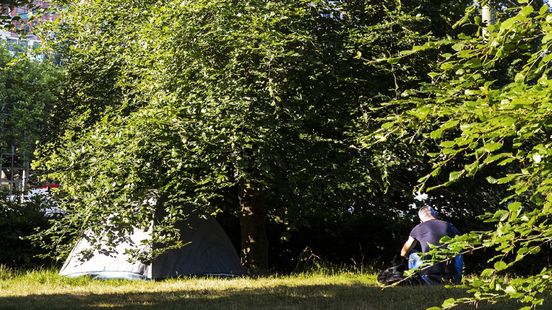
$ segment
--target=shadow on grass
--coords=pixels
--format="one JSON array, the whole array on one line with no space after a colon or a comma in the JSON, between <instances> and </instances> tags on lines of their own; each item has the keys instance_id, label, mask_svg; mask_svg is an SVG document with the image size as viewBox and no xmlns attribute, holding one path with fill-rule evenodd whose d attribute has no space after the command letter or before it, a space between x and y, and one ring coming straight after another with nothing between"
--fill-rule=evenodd
<instances>
[{"instance_id":1,"label":"shadow on grass","mask_svg":"<svg viewBox=\"0 0 552 310\"><path fill-rule=\"evenodd\" d=\"M445 298L462 296L462 291L457 289L446 289L442 287L401 287L382 290L383 289L362 284L348 285L281 286L258 289L200 290L189 290L185 289L157 292L153 291L99 294L89 293L82 293L19 296L15 297L0 297L0 309L72 309L95 308L152 309L306 309L424 309L431 306L439 305ZM499 304L497 305L480 305L479 309L518 309L521 304ZM474 308L465 306L458 309Z\"/></svg>"}]
</instances>

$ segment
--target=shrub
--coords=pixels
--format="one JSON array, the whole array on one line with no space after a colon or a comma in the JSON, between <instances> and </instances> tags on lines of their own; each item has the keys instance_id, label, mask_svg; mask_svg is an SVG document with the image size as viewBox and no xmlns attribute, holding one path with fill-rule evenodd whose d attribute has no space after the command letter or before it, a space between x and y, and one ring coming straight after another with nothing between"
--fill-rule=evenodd
<instances>
[{"instance_id":1,"label":"shrub","mask_svg":"<svg viewBox=\"0 0 552 310\"><path fill-rule=\"evenodd\" d=\"M20 194L9 195L0 192L0 265L4 265L3 269L14 267L32 268L43 265L49 264L52 262L36 257L40 254L44 254L44 251L32 244L26 237L32 234L37 230L46 228L48 225L48 218L44 215L46 203L44 197L38 196L22 199Z\"/></svg>"}]
</instances>

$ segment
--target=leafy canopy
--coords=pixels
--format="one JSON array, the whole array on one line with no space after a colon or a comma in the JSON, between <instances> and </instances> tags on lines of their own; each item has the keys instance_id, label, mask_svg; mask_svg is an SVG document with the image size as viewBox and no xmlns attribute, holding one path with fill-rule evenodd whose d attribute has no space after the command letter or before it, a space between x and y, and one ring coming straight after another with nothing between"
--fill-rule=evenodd
<instances>
[{"instance_id":1,"label":"leafy canopy","mask_svg":"<svg viewBox=\"0 0 552 310\"><path fill-rule=\"evenodd\" d=\"M551 212L552 202L552 110L551 97L552 87L550 65L552 58L552 15L546 4L537 10L530 3L512 9L512 16L488 27L488 37L461 35L457 38L433 43L437 45L451 45L451 51L442 55L438 70L429 74L431 81L419 88L403 92L399 98L388 103L396 111L381 119L384 123L378 131L363 140L364 143L383 142L389 137L397 136L407 141L434 140L438 145L438 152L433 154L433 171L420 179L419 190L430 190L475 178L485 177L489 183L508 185L510 192L502 199L503 208L492 214L487 214L482 218L496 225L491 231L475 231L456 238L448 244L449 256L460 251L468 252L483 248L495 249L497 255L488 262L490 266L477 277L468 281L474 297L456 300L450 298L443 305L446 309L462 301L495 301L502 298L513 298L530 305L543 304L542 293L550 288L551 270L546 266L530 276L508 278L505 273L514 265L524 263L530 256L538 253L552 242ZM449 177L444 180L440 177L444 174Z\"/></svg>"},{"instance_id":2,"label":"leafy canopy","mask_svg":"<svg viewBox=\"0 0 552 310\"><path fill-rule=\"evenodd\" d=\"M148 227L155 217L154 239L160 249L180 245L172 224L192 211L215 214L243 187L257 191L267 203L267 212L274 221L286 223L321 210L336 210L332 201L344 201L339 212L344 213L346 201L327 197L348 197L342 193L346 187L334 186L348 181L348 175L339 170L340 164L350 162L354 150L344 140L345 128L349 125L356 102L347 95L355 90L356 80L347 69L356 62L344 47L346 35L345 23L333 1L166 1L74 1L60 23L57 36L51 44L61 52L68 72L66 103L58 115L64 135L42 149L43 159L38 165L63 184L66 216L46 233L57 236L54 242L45 245L62 252L70 248L66 236L77 236L89 228L115 244L119 234L137 226Z\"/></svg>"},{"instance_id":3,"label":"leafy canopy","mask_svg":"<svg viewBox=\"0 0 552 310\"><path fill-rule=\"evenodd\" d=\"M58 81L62 78L62 73L58 68L47 62L38 62L31 60L23 55L12 57L5 46L0 46L0 153L10 149L12 145L16 147L18 157L22 160L28 162L32 160L37 141L43 141L56 134L56 129L47 127L53 112L59 102L60 92Z\"/></svg>"}]
</instances>

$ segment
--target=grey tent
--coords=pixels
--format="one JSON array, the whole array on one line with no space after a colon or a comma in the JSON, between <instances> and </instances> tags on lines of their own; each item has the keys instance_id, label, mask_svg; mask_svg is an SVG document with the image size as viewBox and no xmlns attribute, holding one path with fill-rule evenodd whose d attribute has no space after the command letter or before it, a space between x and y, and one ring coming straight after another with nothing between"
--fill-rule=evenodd
<instances>
[{"instance_id":1,"label":"grey tent","mask_svg":"<svg viewBox=\"0 0 552 310\"><path fill-rule=\"evenodd\" d=\"M171 250L159 256L149 263L144 263L131 259L125 251L130 248L148 251L149 247L141 245L141 241L149 239L150 233L136 228L126 241L119 244L114 251L95 251L92 256L84 259L81 253L91 246L85 237L79 241L72 251L61 269L60 274L71 277L87 275L97 278L140 279L159 279L182 276L199 275L212 275L231 276L244 274L239 259L234 247L224 231L214 218L202 219L191 215L184 224L179 225L182 241L190 243L179 249Z\"/></svg>"}]
</instances>

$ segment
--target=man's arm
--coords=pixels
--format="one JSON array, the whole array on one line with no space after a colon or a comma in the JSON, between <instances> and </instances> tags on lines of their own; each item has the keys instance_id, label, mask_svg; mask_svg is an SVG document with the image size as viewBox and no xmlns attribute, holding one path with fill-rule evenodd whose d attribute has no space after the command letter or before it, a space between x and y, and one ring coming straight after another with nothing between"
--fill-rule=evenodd
<instances>
[{"instance_id":1,"label":"man's arm","mask_svg":"<svg viewBox=\"0 0 552 310\"><path fill-rule=\"evenodd\" d=\"M406 258L410 250L411 249L415 246L416 242L416 239L412 238L414 237L409 236L408 240L404 243L403 247L402 247L400 255Z\"/></svg>"}]
</instances>

